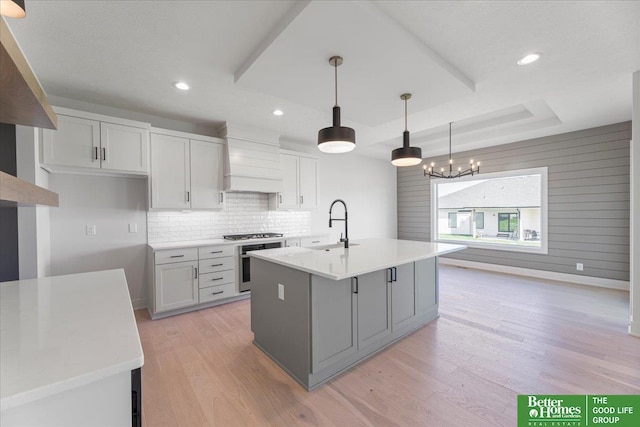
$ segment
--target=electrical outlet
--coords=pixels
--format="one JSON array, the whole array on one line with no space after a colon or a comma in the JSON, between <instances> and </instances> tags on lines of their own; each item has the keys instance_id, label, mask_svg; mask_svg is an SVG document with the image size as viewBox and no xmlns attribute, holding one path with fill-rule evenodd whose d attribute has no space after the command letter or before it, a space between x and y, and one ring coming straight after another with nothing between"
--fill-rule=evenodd
<instances>
[{"instance_id":1,"label":"electrical outlet","mask_svg":"<svg viewBox=\"0 0 640 427\"><path fill-rule=\"evenodd\" d=\"M576 263L576 270L579 271L583 271L584 269L583 263Z\"/></svg>"},{"instance_id":2,"label":"electrical outlet","mask_svg":"<svg viewBox=\"0 0 640 427\"><path fill-rule=\"evenodd\" d=\"M129 223L128 228L129 226L129 233L136 233L138 232L137 223Z\"/></svg>"},{"instance_id":3,"label":"electrical outlet","mask_svg":"<svg viewBox=\"0 0 640 427\"><path fill-rule=\"evenodd\" d=\"M284 286L282 284L278 284L278 297L280 300L284 300Z\"/></svg>"},{"instance_id":4,"label":"electrical outlet","mask_svg":"<svg viewBox=\"0 0 640 427\"><path fill-rule=\"evenodd\" d=\"M96 235L97 233L96 229L96 225L87 225L86 228L86 235L91 236Z\"/></svg>"}]
</instances>

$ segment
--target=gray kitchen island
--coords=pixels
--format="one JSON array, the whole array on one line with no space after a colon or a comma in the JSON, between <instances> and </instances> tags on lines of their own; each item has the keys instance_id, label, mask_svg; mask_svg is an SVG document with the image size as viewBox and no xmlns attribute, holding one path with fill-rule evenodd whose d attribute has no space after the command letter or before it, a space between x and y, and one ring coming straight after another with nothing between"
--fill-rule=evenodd
<instances>
[{"instance_id":1,"label":"gray kitchen island","mask_svg":"<svg viewBox=\"0 0 640 427\"><path fill-rule=\"evenodd\" d=\"M268 355L304 387L310 390L436 318L438 314L438 256L465 249L463 245L422 242L388 239L367 239L352 243L348 249L335 245L312 248L290 247L251 252L251 327L254 334L254 344Z\"/></svg>"}]
</instances>

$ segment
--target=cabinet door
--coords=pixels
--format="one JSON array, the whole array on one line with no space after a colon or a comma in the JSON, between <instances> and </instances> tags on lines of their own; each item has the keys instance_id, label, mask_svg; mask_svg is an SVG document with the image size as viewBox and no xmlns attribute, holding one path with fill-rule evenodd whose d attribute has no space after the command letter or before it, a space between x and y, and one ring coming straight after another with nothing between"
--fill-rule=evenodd
<instances>
[{"instance_id":1,"label":"cabinet door","mask_svg":"<svg viewBox=\"0 0 640 427\"><path fill-rule=\"evenodd\" d=\"M189 139L157 134L151 134L151 208L186 209L190 208L190 176L189 153Z\"/></svg>"},{"instance_id":2,"label":"cabinet door","mask_svg":"<svg viewBox=\"0 0 640 427\"><path fill-rule=\"evenodd\" d=\"M387 276L387 269L361 275L357 277L357 326L358 348L363 348L383 338L391 333L390 287L389 279Z\"/></svg>"},{"instance_id":3,"label":"cabinet door","mask_svg":"<svg viewBox=\"0 0 640 427\"><path fill-rule=\"evenodd\" d=\"M392 329L395 330L399 329L415 320L416 313L416 290L414 276L414 263L409 263L395 267L391 284L392 316Z\"/></svg>"},{"instance_id":4,"label":"cabinet door","mask_svg":"<svg viewBox=\"0 0 640 427\"><path fill-rule=\"evenodd\" d=\"M191 262L177 263L157 265L155 268L155 306L156 312L166 311L194 305L198 303L199 293L198 280L196 276L197 261Z\"/></svg>"},{"instance_id":5,"label":"cabinet door","mask_svg":"<svg viewBox=\"0 0 640 427\"><path fill-rule=\"evenodd\" d=\"M418 314L423 314L438 303L438 273L437 269L438 265L438 258L434 257L418 261L415 262L415 272L416 288L417 308Z\"/></svg>"},{"instance_id":6,"label":"cabinet door","mask_svg":"<svg viewBox=\"0 0 640 427\"><path fill-rule=\"evenodd\" d=\"M299 157L299 183L300 203L300 207L304 209L315 209L318 205L318 180L317 161L318 160L304 157Z\"/></svg>"},{"instance_id":7,"label":"cabinet door","mask_svg":"<svg viewBox=\"0 0 640 427\"><path fill-rule=\"evenodd\" d=\"M138 172L143 173L148 172L148 157L149 133L147 129L139 128L130 126L101 122L101 149L100 155L102 168L112 170L130 172Z\"/></svg>"},{"instance_id":8,"label":"cabinet door","mask_svg":"<svg viewBox=\"0 0 640 427\"><path fill-rule=\"evenodd\" d=\"M278 205L279 209L295 209L299 207L298 171L299 158L300 157L286 154L281 154L281 160L283 175L283 183L282 192L278 195L279 199Z\"/></svg>"},{"instance_id":9,"label":"cabinet door","mask_svg":"<svg viewBox=\"0 0 640 427\"><path fill-rule=\"evenodd\" d=\"M62 115L58 115L58 130L43 130L43 154L42 163L46 165L52 165L71 166L89 168L100 168L100 157L99 153L100 143L100 122L76 117Z\"/></svg>"},{"instance_id":10,"label":"cabinet door","mask_svg":"<svg viewBox=\"0 0 640 427\"><path fill-rule=\"evenodd\" d=\"M355 318L355 301L353 290L352 279L345 279L337 281L311 275L311 298L312 372L317 372L355 352L357 348L357 342L354 322Z\"/></svg>"},{"instance_id":11,"label":"cabinet door","mask_svg":"<svg viewBox=\"0 0 640 427\"><path fill-rule=\"evenodd\" d=\"M191 200L191 208L214 209L222 208L222 145L220 144L194 140L190 140Z\"/></svg>"}]
</instances>

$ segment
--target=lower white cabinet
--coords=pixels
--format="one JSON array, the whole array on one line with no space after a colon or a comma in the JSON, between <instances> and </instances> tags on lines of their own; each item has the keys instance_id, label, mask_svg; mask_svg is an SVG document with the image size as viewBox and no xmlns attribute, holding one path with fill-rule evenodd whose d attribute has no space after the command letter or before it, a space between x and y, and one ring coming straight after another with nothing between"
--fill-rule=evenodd
<instances>
[{"instance_id":1,"label":"lower white cabinet","mask_svg":"<svg viewBox=\"0 0 640 427\"><path fill-rule=\"evenodd\" d=\"M221 300L239 295L237 270L238 258L235 245L220 245L218 246L192 247L175 249L160 250L153 252L154 266L154 276L152 286L152 317L157 314L166 313L180 309L184 311L190 307L201 308L200 304Z\"/></svg>"},{"instance_id":2,"label":"lower white cabinet","mask_svg":"<svg viewBox=\"0 0 640 427\"><path fill-rule=\"evenodd\" d=\"M194 261L156 265L155 270L155 312L162 312L181 308L197 304L199 300L199 293L197 271L198 263Z\"/></svg>"}]
</instances>

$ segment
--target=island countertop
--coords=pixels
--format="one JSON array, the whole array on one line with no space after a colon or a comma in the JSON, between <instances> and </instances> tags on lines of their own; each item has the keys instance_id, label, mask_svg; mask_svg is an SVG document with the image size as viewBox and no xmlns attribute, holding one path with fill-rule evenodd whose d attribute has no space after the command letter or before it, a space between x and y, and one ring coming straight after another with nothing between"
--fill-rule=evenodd
<instances>
[{"instance_id":1,"label":"island countertop","mask_svg":"<svg viewBox=\"0 0 640 427\"><path fill-rule=\"evenodd\" d=\"M90 383L110 376L141 367L143 363L143 353L134 316L124 271L120 269L0 283L0 398L0 409L5 410Z\"/></svg>"},{"instance_id":2,"label":"island countertop","mask_svg":"<svg viewBox=\"0 0 640 427\"><path fill-rule=\"evenodd\" d=\"M382 238L374 239L364 239L350 242L350 248L346 249L342 247L325 250L320 249L293 247L279 248L247 252L250 256L323 277L335 280L339 280L379 270L466 249L465 245L413 241Z\"/></svg>"}]
</instances>

